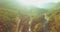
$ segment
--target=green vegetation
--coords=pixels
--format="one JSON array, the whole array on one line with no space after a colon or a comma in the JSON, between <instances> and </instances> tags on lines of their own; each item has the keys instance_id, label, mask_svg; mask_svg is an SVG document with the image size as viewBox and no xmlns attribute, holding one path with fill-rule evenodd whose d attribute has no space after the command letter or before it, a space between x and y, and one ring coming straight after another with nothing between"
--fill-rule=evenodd
<instances>
[{"instance_id":1,"label":"green vegetation","mask_svg":"<svg viewBox=\"0 0 60 32\"><path fill-rule=\"evenodd\" d=\"M43 32L43 31L47 32L48 31L51 29L51 31L50 32L55 32L57 31L60 32L58 29L60 28L60 25L59 25L60 22L59 21L60 21L60 16L59 13L60 13L60 2L56 3L50 4L48 8L38 8L38 7L31 6L31 7L23 7L20 5L14 2L11 2L11 1L10 2L8 1L7 2L3 2L3 3L1 2L0 4L2 5L0 5L0 22L4 23L4 24L6 27L3 28L7 28L7 31L6 32L15 32L18 27L18 31L22 31L22 32ZM47 22L47 19L45 19L45 16L46 18L49 18L48 22ZM56 28L57 30L55 31L55 27L54 26L56 26ZM30 27L31 31L29 31L29 27ZM17 25L19 26L17 27ZM18 23L18 22L20 22ZM46 29L44 30L44 29ZM46 14L46 15L45 15ZM20 20L20 21L19 21ZM47 22L47 23L46 22ZM18 25L19 24L19 25ZM55 25L54 24L55 24ZM45 26L44 25L45 25ZM43 27L44 26L44 27ZM42 29L43 29L43 30ZM45 31L46 30L46 31Z\"/></svg>"}]
</instances>

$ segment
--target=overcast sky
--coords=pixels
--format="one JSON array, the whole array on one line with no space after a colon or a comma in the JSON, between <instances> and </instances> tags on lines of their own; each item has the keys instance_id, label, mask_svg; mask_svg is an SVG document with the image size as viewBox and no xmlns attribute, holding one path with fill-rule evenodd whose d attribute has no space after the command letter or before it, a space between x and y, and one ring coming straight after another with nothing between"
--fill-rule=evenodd
<instances>
[{"instance_id":1,"label":"overcast sky","mask_svg":"<svg viewBox=\"0 0 60 32\"><path fill-rule=\"evenodd\" d=\"M15 2L22 5L23 6L31 6L29 5L36 6L41 6L47 3L56 3L60 1L60 0L0 0L0 3L5 3L6 1L8 5L8 2Z\"/></svg>"},{"instance_id":2,"label":"overcast sky","mask_svg":"<svg viewBox=\"0 0 60 32\"><path fill-rule=\"evenodd\" d=\"M17 0L15 1L19 1L17 2L21 1L21 3L22 3L26 5L30 5L28 4L34 5L38 5L47 3L52 2L54 2L55 3L60 1L60 0Z\"/></svg>"},{"instance_id":3,"label":"overcast sky","mask_svg":"<svg viewBox=\"0 0 60 32\"><path fill-rule=\"evenodd\" d=\"M16 0L16 2L20 3L25 6L31 6L29 5L35 6L39 6L43 5L47 3L56 3L60 1L60 0Z\"/></svg>"}]
</instances>

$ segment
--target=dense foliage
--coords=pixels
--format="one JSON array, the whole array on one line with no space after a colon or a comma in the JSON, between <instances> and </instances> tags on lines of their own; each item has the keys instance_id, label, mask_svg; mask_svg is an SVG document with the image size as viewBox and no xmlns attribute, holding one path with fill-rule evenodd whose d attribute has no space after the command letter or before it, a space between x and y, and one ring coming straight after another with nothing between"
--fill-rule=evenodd
<instances>
[{"instance_id":1,"label":"dense foliage","mask_svg":"<svg viewBox=\"0 0 60 32\"><path fill-rule=\"evenodd\" d=\"M8 1L3 3L0 5L1 6L0 9L0 32L60 32L59 29L60 31L60 2L53 5L49 5L49 7L47 8L39 8L32 6L33 7L28 7L16 6L19 4L15 3L15 4L10 1L9 3ZM10 4L10 2L11 2L11 3ZM7 5L7 3L8 3L8 4Z\"/></svg>"}]
</instances>

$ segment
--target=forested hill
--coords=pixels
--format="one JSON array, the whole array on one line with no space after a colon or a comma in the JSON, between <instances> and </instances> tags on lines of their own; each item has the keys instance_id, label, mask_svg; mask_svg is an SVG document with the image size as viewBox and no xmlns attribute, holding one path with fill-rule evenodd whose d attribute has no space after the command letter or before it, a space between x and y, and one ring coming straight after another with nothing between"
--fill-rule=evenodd
<instances>
[{"instance_id":1,"label":"forested hill","mask_svg":"<svg viewBox=\"0 0 60 32\"><path fill-rule=\"evenodd\" d=\"M21 5L21 3L16 2L18 1L10 0L3 0L5 1L1 0L0 1L0 8L5 8L9 9L14 10L18 13L25 14L31 14L29 15L34 14L39 14L37 15L47 13L49 10L49 12L53 10L53 9L57 9L60 8L60 2L56 3L48 3L43 5L42 4L43 8L39 8L34 6L30 6L26 7L28 6L24 7L25 6ZM24 12L23 13L23 11L24 11Z\"/></svg>"},{"instance_id":2,"label":"forested hill","mask_svg":"<svg viewBox=\"0 0 60 32\"><path fill-rule=\"evenodd\" d=\"M4 30L4 32L16 32L16 29L17 31L19 30L19 31L26 32L28 31L28 32L43 32L43 31L46 32L46 31L50 31L50 30L56 32L55 28L54 27L56 27L57 31L60 32L60 15L59 14L60 13L60 2L57 3L48 3L48 4L45 4L43 5L44 6L44 8L40 8L40 7L39 8L34 6L24 6L19 3L18 3L15 1L14 0L0 0L0 24L3 28L0 27L1 29L0 29L0 32L1 32L1 29L4 29L2 31ZM17 23L17 22L19 22ZM42 29L44 29L42 30ZM45 6L46 6L46 7ZM46 19L45 19L46 18ZM56 24L56 25L55 24ZM54 25L55 25L55 26ZM44 26L44 27L43 27ZM58 26L59 26L59 27ZM58 27L58 28L57 27ZM53 29L52 28L53 28ZM29 30L30 29L30 30ZM58 30L59 29L59 30Z\"/></svg>"}]
</instances>

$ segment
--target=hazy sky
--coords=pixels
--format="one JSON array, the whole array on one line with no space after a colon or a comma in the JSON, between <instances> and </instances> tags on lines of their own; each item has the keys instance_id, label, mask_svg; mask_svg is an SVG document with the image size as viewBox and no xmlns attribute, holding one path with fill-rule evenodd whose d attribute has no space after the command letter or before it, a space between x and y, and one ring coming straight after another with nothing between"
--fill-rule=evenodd
<instances>
[{"instance_id":1,"label":"hazy sky","mask_svg":"<svg viewBox=\"0 0 60 32\"><path fill-rule=\"evenodd\" d=\"M0 3L9 2L15 2L22 5L23 6L42 6L44 4L54 2L52 3L56 3L60 1L60 0L0 0Z\"/></svg>"},{"instance_id":2,"label":"hazy sky","mask_svg":"<svg viewBox=\"0 0 60 32\"><path fill-rule=\"evenodd\" d=\"M60 1L60 0L15 0L19 2L20 2L25 5L38 5L47 3L51 2L55 2L55 3L59 1Z\"/></svg>"},{"instance_id":3,"label":"hazy sky","mask_svg":"<svg viewBox=\"0 0 60 32\"><path fill-rule=\"evenodd\" d=\"M31 6L29 5L36 6L40 6L47 3L52 3L50 2L56 3L60 1L60 0L15 0L19 3L20 3L25 6Z\"/></svg>"}]
</instances>

